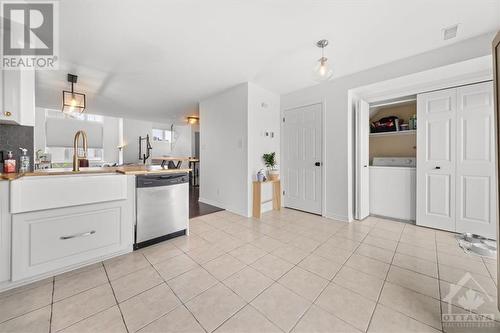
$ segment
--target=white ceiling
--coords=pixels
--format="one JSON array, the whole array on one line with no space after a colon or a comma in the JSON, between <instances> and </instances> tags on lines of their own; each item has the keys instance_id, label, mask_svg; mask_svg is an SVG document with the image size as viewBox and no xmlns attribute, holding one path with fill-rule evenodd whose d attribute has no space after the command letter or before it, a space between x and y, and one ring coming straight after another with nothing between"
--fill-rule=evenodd
<instances>
[{"instance_id":1,"label":"white ceiling","mask_svg":"<svg viewBox=\"0 0 500 333\"><path fill-rule=\"evenodd\" d=\"M326 54L333 66L335 78L444 46L488 32L500 29L500 0L368 0L364 1L306 0L209 0L65 0L60 2L60 71L40 71L37 76L37 106L60 108L61 90L68 87L65 74L69 72L79 75L79 83L75 87L88 95L88 112L152 119L182 119L183 116L197 112L197 101L242 82L251 81L280 94L316 84L311 78L311 71L320 54L314 43L323 37L330 41ZM442 28L460 23L457 38L447 41L442 41Z\"/></svg>"}]
</instances>

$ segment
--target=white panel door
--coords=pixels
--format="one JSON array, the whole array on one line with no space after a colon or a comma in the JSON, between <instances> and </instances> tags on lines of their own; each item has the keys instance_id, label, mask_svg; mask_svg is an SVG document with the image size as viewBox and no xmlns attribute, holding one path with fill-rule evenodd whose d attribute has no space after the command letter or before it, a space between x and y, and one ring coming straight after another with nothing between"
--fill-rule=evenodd
<instances>
[{"instance_id":1,"label":"white panel door","mask_svg":"<svg viewBox=\"0 0 500 333\"><path fill-rule=\"evenodd\" d=\"M356 205L355 214L355 218L359 220L366 218L370 213L370 175L368 166L369 162L369 122L369 104L363 100L357 102L355 113L356 139L356 146L356 194L355 199Z\"/></svg>"},{"instance_id":2,"label":"white panel door","mask_svg":"<svg viewBox=\"0 0 500 333\"><path fill-rule=\"evenodd\" d=\"M284 203L286 207L297 209L321 215L322 201L322 109L321 104L315 104L292 109L284 111L283 136L284 141L283 145L284 151L282 155L282 173L284 184Z\"/></svg>"},{"instance_id":3,"label":"white panel door","mask_svg":"<svg viewBox=\"0 0 500 333\"><path fill-rule=\"evenodd\" d=\"M456 232L469 232L482 235L491 238L496 238L496 206L495 169L493 95L493 87L491 82L457 88L457 156L456 179L457 188L456 199Z\"/></svg>"},{"instance_id":4,"label":"white panel door","mask_svg":"<svg viewBox=\"0 0 500 333\"><path fill-rule=\"evenodd\" d=\"M456 100L456 89L444 90L417 95L417 117L418 121L417 134L417 209L416 224L446 230L455 231L455 176Z\"/></svg>"}]
</instances>

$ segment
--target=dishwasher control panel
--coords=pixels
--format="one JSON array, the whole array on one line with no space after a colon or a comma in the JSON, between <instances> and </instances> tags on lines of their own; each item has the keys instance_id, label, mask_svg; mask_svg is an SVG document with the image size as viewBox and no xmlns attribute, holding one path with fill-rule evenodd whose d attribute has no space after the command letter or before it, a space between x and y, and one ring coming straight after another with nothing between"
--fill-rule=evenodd
<instances>
[{"instance_id":1,"label":"dishwasher control panel","mask_svg":"<svg viewBox=\"0 0 500 333\"><path fill-rule=\"evenodd\" d=\"M189 181L187 174L183 173L177 174L162 174L146 175L136 176L136 187L141 188L161 186L166 186L185 183Z\"/></svg>"}]
</instances>

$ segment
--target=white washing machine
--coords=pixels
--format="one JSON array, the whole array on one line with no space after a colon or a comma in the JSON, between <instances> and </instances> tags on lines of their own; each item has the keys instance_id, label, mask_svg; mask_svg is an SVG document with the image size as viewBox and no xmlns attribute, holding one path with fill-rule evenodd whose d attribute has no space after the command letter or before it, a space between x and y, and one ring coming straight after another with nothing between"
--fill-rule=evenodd
<instances>
[{"instance_id":1,"label":"white washing machine","mask_svg":"<svg viewBox=\"0 0 500 333\"><path fill-rule=\"evenodd\" d=\"M411 221L415 221L416 217L416 157L374 157L372 165L370 167L370 214Z\"/></svg>"}]
</instances>

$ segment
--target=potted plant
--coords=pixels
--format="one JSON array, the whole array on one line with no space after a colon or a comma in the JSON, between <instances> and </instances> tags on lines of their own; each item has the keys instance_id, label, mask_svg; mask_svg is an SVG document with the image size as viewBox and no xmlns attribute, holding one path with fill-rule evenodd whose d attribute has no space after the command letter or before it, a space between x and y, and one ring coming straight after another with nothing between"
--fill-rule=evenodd
<instances>
[{"instance_id":1,"label":"potted plant","mask_svg":"<svg viewBox=\"0 0 500 333\"><path fill-rule=\"evenodd\" d=\"M278 180L279 178L279 171L276 160L275 152L270 152L272 153L266 153L262 156L264 163L268 170L268 176L270 180Z\"/></svg>"}]
</instances>

